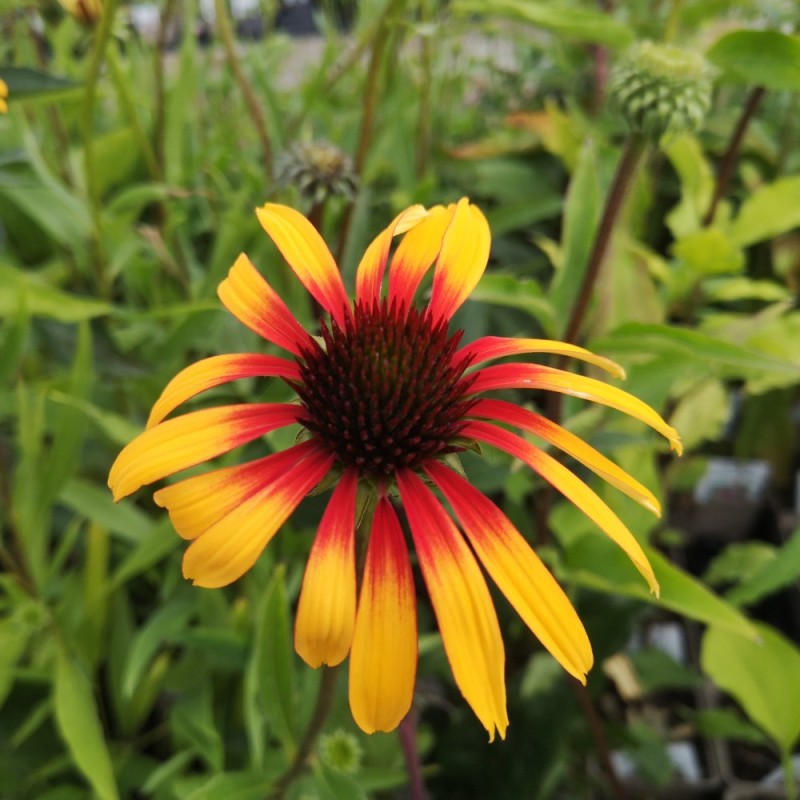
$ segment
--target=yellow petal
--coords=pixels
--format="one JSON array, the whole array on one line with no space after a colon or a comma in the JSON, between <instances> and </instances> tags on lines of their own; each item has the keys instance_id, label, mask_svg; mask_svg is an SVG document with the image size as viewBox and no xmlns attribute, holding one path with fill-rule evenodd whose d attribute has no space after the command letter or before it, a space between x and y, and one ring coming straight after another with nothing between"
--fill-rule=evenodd
<instances>
[{"instance_id":1,"label":"yellow petal","mask_svg":"<svg viewBox=\"0 0 800 800\"><path fill-rule=\"evenodd\" d=\"M475 378L470 388L471 395L497 389L520 388L542 389L562 393L606 405L629 415L645 423L663 435L678 454L682 454L682 444L678 432L670 426L648 405L629 393L616 387L591 378L540 365L512 363L486 367L474 373Z\"/></svg>"},{"instance_id":2,"label":"yellow petal","mask_svg":"<svg viewBox=\"0 0 800 800\"><path fill-rule=\"evenodd\" d=\"M171 520L179 535L188 540L196 538L237 507L255 492L265 487L298 462L317 446L313 441L307 441L281 452L269 455L259 460L210 472L180 481L156 492L153 497L156 504L167 509Z\"/></svg>"},{"instance_id":3,"label":"yellow petal","mask_svg":"<svg viewBox=\"0 0 800 800\"><path fill-rule=\"evenodd\" d=\"M463 429L462 435L493 445L524 461L585 514L626 553L648 583L652 592L658 596L659 586L649 561L635 537L600 497L573 473L546 453L518 436L495 426L481 422L471 422Z\"/></svg>"},{"instance_id":4,"label":"yellow petal","mask_svg":"<svg viewBox=\"0 0 800 800\"><path fill-rule=\"evenodd\" d=\"M306 567L296 616L295 635L295 649L304 661L315 668L325 664L333 666L342 662L349 652L354 630L356 611L355 518L357 476L355 472L349 470L344 473L332 495L322 519Z\"/></svg>"},{"instance_id":5,"label":"yellow petal","mask_svg":"<svg viewBox=\"0 0 800 800\"><path fill-rule=\"evenodd\" d=\"M539 353L571 357L589 363L606 371L618 378L622 379L626 377L624 369L618 364L610 359L595 354L590 351L578 346L554 340L487 336L465 346L458 352L457 357L471 356L473 364L508 356L529 353Z\"/></svg>"},{"instance_id":6,"label":"yellow petal","mask_svg":"<svg viewBox=\"0 0 800 800\"><path fill-rule=\"evenodd\" d=\"M515 609L537 637L563 667L582 683L593 662L590 642L576 611L559 585L529 545L504 514L478 490L450 469L437 462L431 462L425 469L448 500L473 548L489 574Z\"/></svg>"},{"instance_id":7,"label":"yellow petal","mask_svg":"<svg viewBox=\"0 0 800 800\"><path fill-rule=\"evenodd\" d=\"M404 236L397 249L391 263L389 274L389 301L399 307L408 307L412 304L414 295L422 279L437 257L441 249L444 236L455 211L455 205L447 207L437 206L430 209L426 218Z\"/></svg>"},{"instance_id":8,"label":"yellow petal","mask_svg":"<svg viewBox=\"0 0 800 800\"><path fill-rule=\"evenodd\" d=\"M504 677L504 650L497 618L488 589L480 569L461 534L428 488L409 469L397 472L397 480L422 572L435 613L445 649L456 683L478 718L487 730L492 742L496 731L504 739L508 723Z\"/></svg>"},{"instance_id":9,"label":"yellow petal","mask_svg":"<svg viewBox=\"0 0 800 800\"><path fill-rule=\"evenodd\" d=\"M251 568L268 543L301 501L324 477L333 463L334 455L318 450L264 488L256 492L194 540L185 553L183 561L183 576L198 586L209 588L219 588L235 581Z\"/></svg>"},{"instance_id":10,"label":"yellow petal","mask_svg":"<svg viewBox=\"0 0 800 800\"><path fill-rule=\"evenodd\" d=\"M298 363L273 356L256 354L230 354L210 357L191 365L180 372L169 382L154 405L147 423L147 429L159 423L177 407L187 400L204 391L227 382L248 377L281 377L301 381Z\"/></svg>"},{"instance_id":11,"label":"yellow petal","mask_svg":"<svg viewBox=\"0 0 800 800\"><path fill-rule=\"evenodd\" d=\"M577 436L541 415L519 407L506 401L481 399L470 410L470 415L494 420L519 427L557 447L590 469L596 474L658 516L661 516L661 506L656 497L636 479Z\"/></svg>"},{"instance_id":12,"label":"yellow petal","mask_svg":"<svg viewBox=\"0 0 800 800\"><path fill-rule=\"evenodd\" d=\"M218 287L218 296L228 311L246 326L267 340L287 350L295 355L300 355L302 346L310 343L311 339L280 297L255 268L245 254L240 254L227 276Z\"/></svg>"},{"instance_id":13,"label":"yellow petal","mask_svg":"<svg viewBox=\"0 0 800 800\"><path fill-rule=\"evenodd\" d=\"M482 213L476 206L470 205L467 198L462 198L457 205L452 221L445 234L435 271L429 309L434 320L449 320L474 289L484 272L489 256L491 237L488 223Z\"/></svg>"},{"instance_id":14,"label":"yellow petal","mask_svg":"<svg viewBox=\"0 0 800 800\"><path fill-rule=\"evenodd\" d=\"M349 309L349 304L343 283L334 259L324 241L311 223L301 213L287 206L269 203L255 210L261 225L276 245L289 265L312 296L328 311L342 328Z\"/></svg>"},{"instance_id":15,"label":"yellow petal","mask_svg":"<svg viewBox=\"0 0 800 800\"><path fill-rule=\"evenodd\" d=\"M413 205L399 214L387 228L377 237L373 241L367 249L358 267L356 277L356 296L359 302L373 303L379 300L385 267L393 237L409 231L427 217L427 212L422 205Z\"/></svg>"},{"instance_id":16,"label":"yellow petal","mask_svg":"<svg viewBox=\"0 0 800 800\"><path fill-rule=\"evenodd\" d=\"M110 470L108 482L116 501L145 485L210 459L255 439L268 432L297 422L301 408L295 405L270 403L266 404L246 404L209 409L195 412L164 422L142 433L121 451Z\"/></svg>"},{"instance_id":17,"label":"yellow petal","mask_svg":"<svg viewBox=\"0 0 800 800\"><path fill-rule=\"evenodd\" d=\"M395 512L386 498L380 498L373 519L365 565L349 667L349 696L353 718L362 730L368 733L393 730L411 709L417 660L417 634L414 583L406 544Z\"/></svg>"}]
</instances>

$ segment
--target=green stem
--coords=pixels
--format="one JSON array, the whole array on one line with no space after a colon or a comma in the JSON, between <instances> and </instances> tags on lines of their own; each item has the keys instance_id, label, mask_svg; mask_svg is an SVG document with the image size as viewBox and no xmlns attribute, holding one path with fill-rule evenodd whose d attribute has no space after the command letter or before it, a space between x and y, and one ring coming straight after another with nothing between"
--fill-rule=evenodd
<instances>
[{"instance_id":1,"label":"green stem","mask_svg":"<svg viewBox=\"0 0 800 800\"><path fill-rule=\"evenodd\" d=\"M626 141L609 191L579 292L571 311L564 338L567 343L575 343L581 330L591 296L605 260L607 256L614 229L640 163L647 149L647 139L640 134L630 133Z\"/></svg>"},{"instance_id":2,"label":"green stem","mask_svg":"<svg viewBox=\"0 0 800 800\"><path fill-rule=\"evenodd\" d=\"M311 719L290 766L277 781L269 800L283 800L287 791L295 779L305 771L310 756L327 719L335 696L335 690L339 667L322 667L322 674L316 704Z\"/></svg>"},{"instance_id":3,"label":"green stem","mask_svg":"<svg viewBox=\"0 0 800 800\"><path fill-rule=\"evenodd\" d=\"M110 48L107 52L107 61L120 105L133 131L138 146L151 178L155 181L160 180L160 169L153 149L148 139L137 113L133 99L129 89L129 83L121 67L114 48Z\"/></svg>"},{"instance_id":4,"label":"green stem","mask_svg":"<svg viewBox=\"0 0 800 800\"><path fill-rule=\"evenodd\" d=\"M100 22L95 34L94 44L89 63L81 114L82 141L84 152L84 171L89 210L93 225L92 240L93 259L98 291L101 297L108 297L110 290L106 273L106 261L101 232L101 213L99 192L95 161L93 121L98 81L110 38L118 0L106 0Z\"/></svg>"},{"instance_id":5,"label":"green stem","mask_svg":"<svg viewBox=\"0 0 800 800\"><path fill-rule=\"evenodd\" d=\"M416 173L418 178L422 178L425 173L431 145L431 116L432 74L432 44L430 35L423 33L420 38L420 60L422 76L419 92L419 113L417 133ZM419 8L420 22L423 27L429 22L430 15L427 0L420 0Z\"/></svg>"},{"instance_id":6,"label":"green stem","mask_svg":"<svg viewBox=\"0 0 800 800\"><path fill-rule=\"evenodd\" d=\"M269 181L272 180L274 164L273 150L263 111L258 101L255 90L245 74L237 54L234 36L225 0L215 0L215 7L217 27L224 50L235 80L242 94L258 138L262 154L264 170Z\"/></svg>"},{"instance_id":7,"label":"green stem","mask_svg":"<svg viewBox=\"0 0 800 800\"><path fill-rule=\"evenodd\" d=\"M786 791L787 800L796 800L798 796L793 764L792 753L783 751L781 753L781 763Z\"/></svg>"},{"instance_id":8,"label":"green stem","mask_svg":"<svg viewBox=\"0 0 800 800\"><path fill-rule=\"evenodd\" d=\"M703 220L703 225L707 228L713 222L719 202L726 194L736 164L743 139L750 122L755 114L766 92L765 87L755 87L750 93L743 109L721 162L713 196L710 206Z\"/></svg>"},{"instance_id":9,"label":"green stem","mask_svg":"<svg viewBox=\"0 0 800 800\"><path fill-rule=\"evenodd\" d=\"M663 39L664 43L669 43L675 39L680 29L681 18L683 9L683 0L672 0L669 16L665 28Z\"/></svg>"},{"instance_id":10,"label":"green stem","mask_svg":"<svg viewBox=\"0 0 800 800\"><path fill-rule=\"evenodd\" d=\"M154 152L160 176L165 173L164 150L166 115L164 65L164 55L166 50L167 34L168 25L174 10L175 0L166 0L161 12L156 44L153 52L154 84L154 115L153 130Z\"/></svg>"}]
</instances>

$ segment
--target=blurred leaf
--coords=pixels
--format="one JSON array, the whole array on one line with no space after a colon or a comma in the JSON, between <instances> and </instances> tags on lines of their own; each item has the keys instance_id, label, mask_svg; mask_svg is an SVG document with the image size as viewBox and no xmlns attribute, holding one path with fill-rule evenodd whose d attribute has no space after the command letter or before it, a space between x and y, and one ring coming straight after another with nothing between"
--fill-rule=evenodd
<instances>
[{"instance_id":1,"label":"blurred leaf","mask_svg":"<svg viewBox=\"0 0 800 800\"><path fill-rule=\"evenodd\" d=\"M745 263L744 254L723 231L715 227L708 227L690 234L676 241L672 249L674 256L689 267L694 276L699 278L704 276L736 272L740 271Z\"/></svg>"},{"instance_id":2,"label":"blurred leaf","mask_svg":"<svg viewBox=\"0 0 800 800\"><path fill-rule=\"evenodd\" d=\"M315 785L318 791L319 800L367 800L367 795L355 778L337 772L323 764L315 764L314 771Z\"/></svg>"},{"instance_id":3,"label":"blurred leaf","mask_svg":"<svg viewBox=\"0 0 800 800\"><path fill-rule=\"evenodd\" d=\"M47 94L52 95L75 90L81 88L82 84L70 79L53 75L27 67L21 67L1 66L0 71L0 76L7 84L10 96L16 99L25 99L32 96Z\"/></svg>"},{"instance_id":4,"label":"blurred leaf","mask_svg":"<svg viewBox=\"0 0 800 800\"><path fill-rule=\"evenodd\" d=\"M685 710L681 714L693 723L699 735L705 738L713 738L747 742L751 744L762 746L768 742L761 730L743 718L739 712L728 708L715 708L695 711Z\"/></svg>"},{"instance_id":5,"label":"blurred leaf","mask_svg":"<svg viewBox=\"0 0 800 800\"><path fill-rule=\"evenodd\" d=\"M706 55L711 62L724 71L732 78L752 86L762 86L774 90L800 90L800 40L797 36L789 35L772 30L739 30L723 35L710 49Z\"/></svg>"},{"instance_id":6,"label":"blurred leaf","mask_svg":"<svg viewBox=\"0 0 800 800\"><path fill-rule=\"evenodd\" d=\"M800 734L800 650L780 633L761 623L754 623L761 641L753 641L716 626L709 627L702 639L701 666L719 687L733 696L751 719L755 722L773 739L784 753L791 752Z\"/></svg>"},{"instance_id":7,"label":"blurred leaf","mask_svg":"<svg viewBox=\"0 0 800 800\"><path fill-rule=\"evenodd\" d=\"M22 297L15 313L7 314L8 319L0 345L0 386L11 385L13 377L19 370L27 341L30 327L30 319L25 298ZM0 304L2 301L2 290L0 290Z\"/></svg>"},{"instance_id":8,"label":"blurred leaf","mask_svg":"<svg viewBox=\"0 0 800 800\"><path fill-rule=\"evenodd\" d=\"M661 606L691 619L731 631L742 637L756 638L757 632L753 624L737 609L715 594L700 581L670 562L656 550L645 546L645 552L650 561L660 585L660 597L651 594L644 580L624 553L609 540L597 535L584 535L567 547L564 560L569 569L569 578L579 584L603 591L632 597Z\"/></svg>"},{"instance_id":9,"label":"blurred leaf","mask_svg":"<svg viewBox=\"0 0 800 800\"><path fill-rule=\"evenodd\" d=\"M760 187L746 199L732 225L731 234L736 243L743 247L778 236L800 225L800 175L781 178L770 184Z\"/></svg>"},{"instance_id":10,"label":"blurred leaf","mask_svg":"<svg viewBox=\"0 0 800 800\"><path fill-rule=\"evenodd\" d=\"M134 638L128 655L128 659L122 680L122 691L125 696L131 697L139 684L145 671L161 646L183 632L195 609L188 599L182 598L173 600L160 608L137 632Z\"/></svg>"},{"instance_id":11,"label":"blurred leaf","mask_svg":"<svg viewBox=\"0 0 800 800\"><path fill-rule=\"evenodd\" d=\"M0 620L0 710L14 684L16 666L24 653L30 639L35 630L34 619L28 612L30 609L26 603L14 609L10 615Z\"/></svg>"},{"instance_id":12,"label":"blurred leaf","mask_svg":"<svg viewBox=\"0 0 800 800\"><path fill-rule=\"evenodd\" d=\"M175 777L183 772L189 765L195 757L193 750L182 750L174 755L163 763L162 763L151 772L146 781L141 787L141 792L146 795L154 794L161 786L169 782Z\"/></svg>"},{"instance_id":13,"label":"blurred leaf","mask_svg":"<svg viewBox=\"0 0 800 800\"><path fill-rule=\"evenodd\" d=\"M728 544L719 554L714 557L702 577L704 581L711 585L718 586L724 584L736 584L749 581L752 577L763 565L772 563L775 557L776 548L772 545L759 541L745 541ZM732 602L730 596L725 597Z\"/></svg>"},{"instance_id":14,"label":"blurred leaf","mask_svg":"<svg viewBox=\"0 0 800 800\"><path fill-rule=\"evenodd\" d=\"M704 679L697 672L678 662L663 650L655 647L648 647L629 654L629 658L633 665L641 686L646 694L674 688L695 689L702 685Z\"/></svg>"},{"instance_id":15,"label":"blurred leaf","mask_svg":"<svg viewBox=\"0 0 800 800\"><path fill-rule=\"evenodd\" d=\"M270 796L273 781L275 776L267 775L257 772L226 772L215 776L185 797L185 800L262 800Z\"/></svg>"},{"instance_id":16,"label":"blurred leaf","mask_svg":"<svg viewBox=\"0 0 800 800\"><path fill-rule=\"evenodd\" d=\"M55 714L60 732L78 768L88 780L101 800L115 800L119 797L112 764L89 681L70 655L62 646L58 648L54 686L55 698Z\"/></svg>"},{"instance_id":17,"label":"blurred leaf","mask_svg":"<svg viewBox=\"0 0 800 800\"><path fill-rule=\"evenodd\" d=\"M469 299L485 303L519 309L526 312L538 322L548 335L555 335L555 317L553 308L549 300L543 296L541 288L535 281L523 279L508 275L496 274L484 275Z\"/></svg>"},{"instance_id":18,"label":"blurred leaf","mask_svg":"<svg viewBox=\"0 0 800 800\"><path fill-rule=\"evenodd\" d=\"M768 302L773 302L791 299L791 292L785 287L772 281L764 280L754 280L743 277L734 277L709 280L703 284L703 292L709 302L736 302L744 300L758 300Z\"/></svg>"},{"instance_id":19,"label":"blurred leaf","mask_svg":"<svg viewBox=\"0 0 800 800\"><path fill-rule=\"evenodd\" d=\"M772 551L771 557L765 559L754 569L753 574L745 577L738 586L726 593L726 599L737 606L751 605L772 594L792 584L800 578L800 529L798 529L782 547Z\"/></svg>"},{"instance_id":20,"label":"blurred leaf","mask_svg":"<svg viewBox=\"0 0 800 800\"><path fill-rule=\"evenodd\" d=\"M646 781L657 786L665 786L676 769L667 751L667 741L663 735L642 722L635 721L625 729L626 744L625 752L635 764L637 773Z\"/></svg>"},{"instance_id":21,"label":"blurred leaf","mask_svg":"<svg viewBox=\"0 0 800 800\"><path fill-rule=\"evenodd\" d=\"M562 265L553 278L549 294L556 320L564 320L559 334L563 334L569 318L569 314L581 285L594 240L601 207L600 188L597 175L597 160L593 143L589 139L580 152L579 159L568 188L564 212L561 243L563 260Z\"/></svg>"},{"instance_id":22,"label":"blurred leaf","mask_svg":"<svg viewBox=\"0 0 800 800\"><path fill-rule=\"evenodd\" d=\"M224 746L221 734L215 725L210 675L206 674L201 676L202 683L200 687L181 693L177 701L171 710L170 718L176 740L180 743L185 742L193 746L214 773L222 772L224 756Z\"/></svg>"},{"instance_id":23,"label":"blurred leaf","mask_svg":"<svg viewBox=\"0 0 800 800\"><path fill-rule=\"evenodd\" d=\"M666 221L675 238L680 239L697 231L701 226L701 222L711 202L715 183L712 170L697 139L687 134L664 144L664 150L680 180L681 192L680 202L667 214Z\"/></svg>"},{"instance_id":24,"label":"blurred leaf","mask_svg":"<svg viewBox=\"0 0 800 800\"><path fill-rule=\"evenodd\" d=\"M175 550L180 540L174 532L168 518L159 523L153 525L147 535L138 540L135 548L119 565L111 577L111 588L117 588L137 575L149 569Z\"/></svg>"},{"instance_id":25,"label":"blurred leaf","mask_svg":"<svg viewBox=\"0 0 800 800\"><path fill-rule=\"evenodd\" d=\"M768 357L758 352L713 337L700 331L675 326L629 323L621 326L605 337L592 341L592 348L612 357L623 354L656 355L683 355L697 360L725 366L793 374L800 378L800 365Z\"/></svg>"},{"instance_id":26,"label":"blurred leaf","mask_svg":"<svg viewBox=\"0 0 800 800\"><path fill-rule=\"evenodd\" d=\"M52 389L47 396L48 400L78 409L99 428L112 444L123 446L127 444L142 432L141 425L134 424L120 414L100 408L87 400L63 393Z\"/></svg>"},{"instance_id":27,"label":"blurred leaf","mask_svg":"<svg viewBox=\"0 0 800 800\"><path fill-rule=\"evenodd\" d=\"M670 417L670 423L680 433L685 449L690 450L706 440L716 440L723 430L725 424L731 415L731 406L728 394L722 382L715 378L709 378L702 381L682 396Z\"/></svg>"},{"instance_id":28,"label":"blurred leaf","mask_svg":"<svg viewBox=\"0 0 800 800\"><path fill-rule=\"evenodd\" d=\"M0 316L11 317L22 307L26 307L30 316L42 316L64 323L73 323L91 319L111 313L114 308L108 303L91 298L70 294L48 285L34 274L26 273L4 264L0 264Z\"/></svg>"},{"instance_id":29,"label":"blurred leaf","mask_svg":"<svg viewBox=\"0 0 800 800\"><path fill-rule=\"evenodd\" d=\"M580 41L600 43L613 47L624 47L633 40L634 35L630 28L610 15L594 10L563 4L543 3L532 0L492 0L491 4L483 0L456 0L452 8L456 13L469 14L480 14L489 12L493 15L502 15L546 29L559 36Z\"/></svg>"}]
</instances>

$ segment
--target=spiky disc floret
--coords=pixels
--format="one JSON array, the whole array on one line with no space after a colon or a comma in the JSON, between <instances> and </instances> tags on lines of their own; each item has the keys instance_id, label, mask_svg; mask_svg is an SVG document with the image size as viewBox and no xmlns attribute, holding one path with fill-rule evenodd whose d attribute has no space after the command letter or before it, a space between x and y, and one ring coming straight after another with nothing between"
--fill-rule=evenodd
<instances>
[{"instance_id":1,"label":"spiky disc floret","mask_svg":"<svg viewBox=\"0 0 800 800\"><path fill-rule=\"evenodd\" d=\"M379 304L358 304L343 330L334 322L321 328L323 343L305 349L298 360L303 383L296 388L305 409L303 424L334 451L342 465L357 467L362 473L378 478L392 475L400 467L416 468L428 459L452 451L452 441L463 428L465 415L474 402L465 396L473 380L464 374L470 360L454 357L463 332L449 336L446 321L434 325L428 315L415 309L399 310L383 301Z\"/></svg>"}]
</instances>

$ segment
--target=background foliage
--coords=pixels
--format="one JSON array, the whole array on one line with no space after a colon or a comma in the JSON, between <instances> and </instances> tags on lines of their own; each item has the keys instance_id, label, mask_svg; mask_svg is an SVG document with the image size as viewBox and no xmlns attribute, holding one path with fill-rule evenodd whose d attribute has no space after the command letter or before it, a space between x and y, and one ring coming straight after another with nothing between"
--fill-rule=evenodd
<instances>
[{"instance_id":1,"label":"background foliage","mask_svg":"<svg viewBox=\"0 0 800 800\"><path fill-rule=\"evenodd\" d=\"M364 246L404 205L453 201L466 192L487 211L494 236L489 272L457 320L468 335L565 335L626 133L607 92L608 69L634 40L670 41L705 55L714 66L714 102L701 133L669 136L651 150L612 233L611 248L580 331L583 342L627 366L627 389L664 412L685 438L688 454L677 463L639 426L574 400L564 405L566 424L653 488L670 511L658 522L603 485L595 487L647 546L663 590L656 600L623 557L577 512L503 458L464 459L469 474L539 547L571 593L593 639L597 663L585 693L574 687L504 605L498 604L506 641L511 725L507 741L490 746L454 686L424 598L416 724L409 726L431 796L445 798L732 796L783 764L784 794L792 791L791 754L800 739L799 529L790 509L798 460L800 150L797 145L800 51L795 4L773 0L635 0L629 3L513 0L364 0L356 5L323 3L314 14L320 38L296 41L279 29L286 9L262 2L263 38L239 39L223 2L216 1L216 24L200 28L206 5L166 0L152 36L137 34L128 23L132 9L110 0L101 16L80 22L55 3L0 3L0 75L9 86L10 113L0 118L0 558L0 788L12 800L266 798L278 788L289 798L404 797L409 759L396 735L363 736L350 719L343 685L306 771L287 788L280 783L308 726L319 678L292 653L292 608L321 506L308 501L245 578L223 591L195 590L180 578L181 542L147 496L114 506L104 481L118 450L140 431L150 406L171 375L198 357L254 348L254 337L221 310L214 290L239 252L246 249L304 323L313 313L251 212L268 198L302 207L323 229L349 281ZM749 473L705 496L693 491L715 455L766 465L772 478L765 495ZM312 194L307 161L321 139L340 148L354 177ZM226 398L284 399L280 384L244 383L220 391ZM680 745L692 750L697 774L681 765ZM279 449L288 434L276 431L266 441Z\"/></svg>"}]
</instances>

